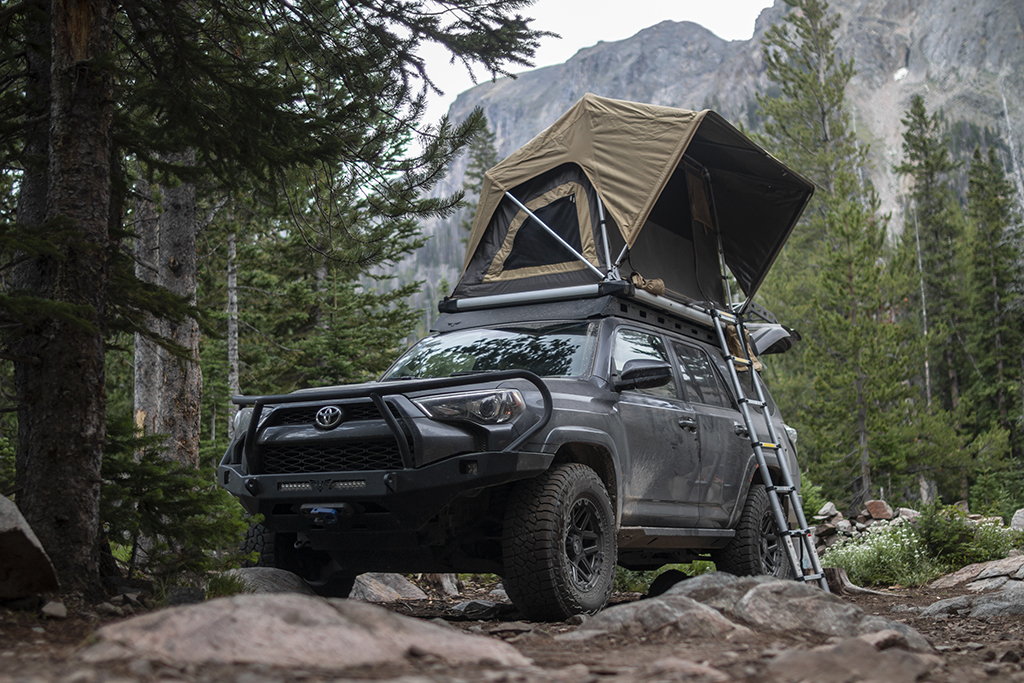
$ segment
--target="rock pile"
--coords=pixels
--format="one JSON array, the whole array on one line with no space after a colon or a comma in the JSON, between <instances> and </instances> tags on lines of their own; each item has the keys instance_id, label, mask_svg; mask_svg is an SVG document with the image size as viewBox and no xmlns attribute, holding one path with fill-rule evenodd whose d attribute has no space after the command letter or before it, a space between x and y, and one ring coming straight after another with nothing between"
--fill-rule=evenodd
<instances>
[{"instance_id":1,"label":"rock pile","mask_svg":"<svg viewBox=\"0 0 1024 683\"><path fill-rule=\"evenodd\" d=\"M865 503L865 508L856 515L846 516L836 508L835 504L830 502L823 506L812 519L817 551L820 556L825 549L846 538L854 538L866 532L873 526L899 524L916 519L921 514L917 511L909 508L893 508L883 500L872 500Z\"/></svg>"},{"instance_id":2,"label":"rock pile","mask_svg":"<svg viewBox=\"0 0 1024 683\"><path fill-rule=\"evenodd\" d=\"M897 525L916 520L922 514L914 509L902 507L894 508L883 500L870 500L865 503L865 507L858 514L846 516L831 502L825 504L812 519L817 551L820 556L829 547L846 538L854 538L869 531L872 527ZM988 517L978 514L966 514L966 520L976 524L994 524L1005 526L1001 517ZM966 512L966 504L960 504Z\"/></svg>"}]
</instances>

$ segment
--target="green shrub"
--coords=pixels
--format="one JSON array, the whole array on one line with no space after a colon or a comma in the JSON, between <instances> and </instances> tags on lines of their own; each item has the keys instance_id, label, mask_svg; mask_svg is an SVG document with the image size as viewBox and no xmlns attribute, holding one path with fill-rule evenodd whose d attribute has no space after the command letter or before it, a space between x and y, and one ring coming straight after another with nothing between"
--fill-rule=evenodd
<instances>
[{"instance_id":1,"label":"green shrub","mask_svg":"<svg viewBox=\"0 0 1024 683\"><path fill-rule=\"evenodd\" d=\"M147 574L158 584L177 585L190 583L200 585L204 583L207 572L235 567L240 563L239 543L248 528L241 506L227 491L216 485L214 468L207 466L197 470L163 458L153 439L138 439L132 435L131 420L112 422L108 427L108 441L103 458L100 515L104 531L117 557L127 565L129 577L137 571Z\"/></svg>"},{"instance_id":2,"label":"green shrub","mask_svg":"<svg viewBox=\"0 0 1024 683\"><path fill-rule=\"evenodd\" d=\"M840 541L826 550L822 557L823 565L844 568L853 583L859 585L891 585L918 586L942 574L942 567L933 559L915 528L906 522L888 525L873 525L868 532L856 537Z\"/></svg>"},{"instance_id":3,"label":"green shrub","mask_svg":"<svg viewBox=\"0 0 1024 683\"><path fill-rule=\"evenodd\" d=\"M247 587L241 579L221 573L216 573L209 578L206 585L206 599L208 600L240 594L245 592Z\"/></svg>"},{"instance_id":4,"label":"green shrub","mask_svg":"<svg viewBox=\"0 0 1024 683\"><path fill-rule=\"evenodd\" d=\"M929 553L942 566L948 570L954 570L970 564L1004 558L1011 549L1021 544L1021 533L992 523L976 523L968 519L965 512L958 507L933 504L925 508L915 525L924 545Z\"/></svg>"},{"instance_id":5,"label":"green shrub","mask_svg":"<svg viewBox=\"0 0 1024 683\"><path fill-rule=\"evenodd\" d=\"M801 488L802 508L806 519L809 520L821 510L821 508L829 502L822 493L822 487L813 483L805 473L801 481Z\"/></svg>"}]
</instances>

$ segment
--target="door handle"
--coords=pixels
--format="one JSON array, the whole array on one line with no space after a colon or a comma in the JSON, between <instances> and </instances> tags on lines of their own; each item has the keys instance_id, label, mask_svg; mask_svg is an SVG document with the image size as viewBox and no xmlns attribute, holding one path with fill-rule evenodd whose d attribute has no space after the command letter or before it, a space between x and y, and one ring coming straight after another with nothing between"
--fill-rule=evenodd
<instances>
[{"instance_id":1,"label":"door handle","mask_svg":"<svg viewBox=\"0 0 1024 683\"><path fill-rule=\"evenodd\" d=\"M735 434L744 438L749 438L750 434L748 429L745 425L738 423L734 423L734 430Z\"/></svg>"},{"instance_id":2,"label":"door handle","mask_svg":"<svg viewBox=\"0 0 1024 683\"><path fill-rule=\"evenodd\" d=\"M678 424L683 430L688 432L695 433L698 428L698 424L695 417L686 416L688 417L683 417L678 420Z\"/></svg>"}]
</instances>

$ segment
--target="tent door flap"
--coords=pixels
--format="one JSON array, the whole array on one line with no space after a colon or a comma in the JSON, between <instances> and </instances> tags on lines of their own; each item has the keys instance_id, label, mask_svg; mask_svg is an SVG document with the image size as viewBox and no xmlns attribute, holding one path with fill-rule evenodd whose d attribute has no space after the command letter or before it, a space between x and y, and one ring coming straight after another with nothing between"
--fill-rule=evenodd
<instances>
[{"instance_id":1,"label":"tent door flap","mask_svg":"<svg viewBox=\"0 0 1024 683\"><path fill-rule=\"evenodd\" d=\"M551 236L600 278L605 279L606 275L596 267L534 213L524 204L517 199L514 195L506 191L505 195L534 221L539 225ZM605 235L605 242L607 245L607 238Z\"/></svg>"}]
</instances>

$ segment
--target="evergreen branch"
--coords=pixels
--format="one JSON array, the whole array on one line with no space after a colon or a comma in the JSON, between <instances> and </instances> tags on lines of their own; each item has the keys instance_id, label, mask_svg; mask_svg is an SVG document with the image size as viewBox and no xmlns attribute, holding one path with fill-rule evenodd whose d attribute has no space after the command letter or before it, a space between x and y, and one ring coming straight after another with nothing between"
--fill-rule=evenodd
<instances>
[{"instance_id":1,"label":"evergreen branch","mask_svg":"<svg viewBox=\"0 0 1024 683\"><path fill-rule=\"evenodd\" d=\"M0 10L0 22L7 22L16 15L21 13L32 6L44 7L44 0L22 0L12 5Z\"/></svg>"},{"instance_id":2,"label":"evergreen branch","mask_svg":"<svg viewBox=\"0 0 1024 683\"><path fill-rule=\"evenodd\" d=\"M0 351L0 359L6 360L19 363L24 363L34 365L39 365L41 362L38 357L21 355L5 351ZM0 412L4 412L1 409Z\"/></svg>"}]
</instances>

